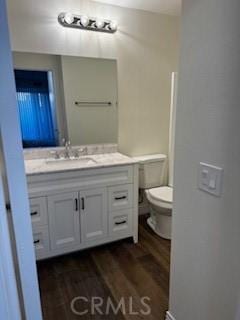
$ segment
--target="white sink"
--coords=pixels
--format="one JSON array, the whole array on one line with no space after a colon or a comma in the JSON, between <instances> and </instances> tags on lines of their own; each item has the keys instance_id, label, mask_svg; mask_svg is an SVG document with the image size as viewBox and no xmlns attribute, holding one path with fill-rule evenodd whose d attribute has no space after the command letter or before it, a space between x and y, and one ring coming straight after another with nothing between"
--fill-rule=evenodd
<instances>
[{"instance_id":1,"label":"white sink","mask_svg":"<svg viewBox=\"0 0 240 320\"><path fill-rule=\"evenodd\" d=\"M58 158L60 159L50 158L46 159L46 163L49 164L54 164L73 163L81 165L89 165L98 163L93 158L89 157L80 157L78 158L72 157L68 158Z\"/></svg>"}]
</instances>

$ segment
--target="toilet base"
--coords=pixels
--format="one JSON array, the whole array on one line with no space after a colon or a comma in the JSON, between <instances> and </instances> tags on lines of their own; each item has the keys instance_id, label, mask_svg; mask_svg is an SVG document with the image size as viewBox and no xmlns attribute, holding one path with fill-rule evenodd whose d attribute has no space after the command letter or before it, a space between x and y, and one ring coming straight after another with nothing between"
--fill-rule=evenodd
<instances>
[{"instance_id":1,"label":"toilet base","mask_svg":"<svg viewBox=\"0 0 240 320\"><path fill-rule=\"evenodd\" d=\"M147 219L147 223L152 230L159 236L164 239L171 240L171 225L172 221L171 216L161 215L157 213L153 212L153 210L151 210L151 216ZM157 218L156 216L157 214Z\"/></svg>"}]
</instances>

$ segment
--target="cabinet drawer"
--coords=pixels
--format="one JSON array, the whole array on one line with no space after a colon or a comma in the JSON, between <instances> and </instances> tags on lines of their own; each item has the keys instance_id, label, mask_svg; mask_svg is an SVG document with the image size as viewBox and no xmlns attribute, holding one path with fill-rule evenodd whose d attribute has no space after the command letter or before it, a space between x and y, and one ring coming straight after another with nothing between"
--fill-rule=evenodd
<instances>
[{"instance_id":1,"label":"cabinet drawer","mask_svg":"<svg viewBox=\"0 0 240 320\"><path fill-rule=\"evenodd\" d=\"M32 224L33 228L35 227L47 225L48 224L47 211L47 202L45 197L41 197L37 198L34 198L30 199L30 211Z\"/></svg>"},{"instance_id":2,"label":"cabinet drawer","mask_svg":"<svg viewBox=\"0 0 240 320\"><path fill-rule=\"evenodd\" d=\"M47 257L47 256L49 253L49 231L47 226L40 226L42 227L37 227L33 229L33 237L34 245L35 249L36 259L41 259Z\"/></svg>"},{"instance_id":3,"label":"cabinet drawer","mask_svg":"<svg viewBox=\"0 0 240 320\"><path fill-rule=\"evenodd\" d=\"M110 213L109 218L109 232L110 236L117 237L124 237L131 236L132 232L132 211L131 209L129 210L123 210L116 212L114 212Z\"/></svg>"},{"instance_id":4,"label":"cabinet drawer","mask_svg":"<svg viewBox=\"0 0 240 320\"><path fill-rule=\"evenodd\" d=\"M110 211L121 210L131 208L133 205L133 186L132 184L129 184L125 185L121 185L108 188L109 208Z\"/></svg>"}]
</instances>

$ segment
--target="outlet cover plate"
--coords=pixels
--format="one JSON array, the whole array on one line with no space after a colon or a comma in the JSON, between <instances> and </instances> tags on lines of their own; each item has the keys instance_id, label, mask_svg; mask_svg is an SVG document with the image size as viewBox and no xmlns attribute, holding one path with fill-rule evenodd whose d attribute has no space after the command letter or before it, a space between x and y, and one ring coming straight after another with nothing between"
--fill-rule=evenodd
<instances>
[{"instance_id":1,"label":"outlet cover plate","mask_svg":"<svg viewBox=\"0 0 240 320\"><path fill-rule=\"evenodd\" d=\"M220 197L222 193L223 181L223 168L222 168L205 163L201 162L199 168L199 189L204 191L215 196Z\"/></svg>"}]
</instances>

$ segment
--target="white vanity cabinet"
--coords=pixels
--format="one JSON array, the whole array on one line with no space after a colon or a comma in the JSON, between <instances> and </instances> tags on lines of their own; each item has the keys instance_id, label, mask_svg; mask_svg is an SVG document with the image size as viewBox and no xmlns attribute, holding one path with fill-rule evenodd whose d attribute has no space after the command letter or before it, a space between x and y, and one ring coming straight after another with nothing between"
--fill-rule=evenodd
<instances>
[{"instance_id":1,"label":"white vanity cabinet","mask_svg":"<svg viewBox=\"0 0 240 320\"><path fill-rule=\"evenodd\" d=\"M138 167L136 163L132 165L118 166L103 168L95 168L82 170L53 173L28 175L27 177L30 201L30 209L32 222L34 243L37 259L43 259L83 249L129 237L133 237L136 243L138 239Z\"/></svg>"}]
</instances>

